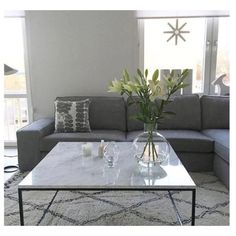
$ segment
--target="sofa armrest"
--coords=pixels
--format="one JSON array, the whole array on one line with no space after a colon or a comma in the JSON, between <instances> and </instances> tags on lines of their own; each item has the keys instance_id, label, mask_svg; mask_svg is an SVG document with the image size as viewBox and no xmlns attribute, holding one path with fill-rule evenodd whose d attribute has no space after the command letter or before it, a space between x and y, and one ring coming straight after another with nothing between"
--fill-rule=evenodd
<instances>
[{"instance_id":1,"label":"sofa armrest","mask_svg":"<svg viewBox=\"0 0 236 236\"><path fill-rule=\"evenodd\" d=\"M45 118L36 121L20 129L16 132L17 138L18 160L19 164L19 168L21 171L25 171L32 170L37 163L41 160L40 147L40 142L41 138L50 134L54 132L54 119L52 118Z\"/></svg>"}]
</instances>

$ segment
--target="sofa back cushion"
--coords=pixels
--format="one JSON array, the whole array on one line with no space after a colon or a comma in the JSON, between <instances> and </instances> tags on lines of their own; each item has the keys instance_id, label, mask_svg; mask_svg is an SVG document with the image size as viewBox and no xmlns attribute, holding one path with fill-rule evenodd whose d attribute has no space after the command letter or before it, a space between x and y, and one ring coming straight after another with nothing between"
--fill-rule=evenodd
<instances>
[{"instance_id":1,"label":"sofa back cushion","mask_svg":"<svg viewBox=\"0 0 236 236\"><path fill-rule=\"evenodd\" d=\"M229 129L229 96L219 96L203 95L200 99L202 114L201 116L202 120L202 129Z\"/></svg>"},{"instance_id":2,"label":"sofa back cushion","mask_svg":"<svg viewBox=\"0 0 236 236\"><path fill-rule=\"evenodd\" d=\"M87 98L90 100L89 111L89 121L91 129L91 130L95 129L99 129L116 130L126 131L126 113L125 102L123 98L124 97L113 97L91 96L70 96L68 97L59 97L55 98L58 100L69 101L74 101L83 100Z\"/></svg>"},{"instance_id":3,"label":"sofa back cushion","mask_svg":"<svg viewBox=\"0 0 236 236\"><path fill-rule=\"evenodd\" d=\"M158 129L178 129L201 130L201 120L200 103L198 95L182 95L173 97L173 102L172 102L165 106L164 110L174 112L175 114L160 120L162 122L158 125ZM135 105L128 105L127 110L127 127L128 131L141 130L143 129L143 123L139 121L129 118L135 115L138 111L138 107Z\"/></svg>"}]
</instances>

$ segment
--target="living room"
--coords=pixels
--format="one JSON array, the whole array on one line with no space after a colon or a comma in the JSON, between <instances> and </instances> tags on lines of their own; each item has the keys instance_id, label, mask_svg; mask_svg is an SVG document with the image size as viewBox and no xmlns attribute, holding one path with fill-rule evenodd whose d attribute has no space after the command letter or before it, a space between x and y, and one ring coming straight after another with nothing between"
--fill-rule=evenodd
<instances>
[{"instance_id":1,"label":"living room","mask_svg":"<svg viewBox=\"0 0 236 236\"><path fill-rule=\"evenodd\" d=\"M230 211L229 130L229 101L230 96L229 41L231 17L228 9L216 10L149 11L139 10L34 10L6 11L4 19L5 40L4 61L5 114L4 153L11 166L4 169L11 174L5 181L4 196L4 225L103 225L143 225L183 225L228 226L231 218ZM138 121L130 118L138 114L138 109L128 103L131 93L138 96L142 91L141 84L152 92L149 104L153 104L156 99L163 101L164 113L159 106L156 132L165 144L165 160L155 160L161 157L162 146L155 148L158 144L153 141L152 158L148 163L135 157L140 141L134 142L143 133L150 134L150 130L143 132L147 111ZM66 119L62 122L61 109L64 117L68 105L71 110L81 109L78 115L83 115L82 130L68 130ZM163 98L151 85L164 90L164 85L168 86L168 96ZM116 154L118 159L107 160L107 154L110 150ZM7 153L14 153L16 163L12 166ZM100 148L102 146L102 158L98 158ZM169 81L169 84L158 84L162 81ZM140 171L130 171L135 166Z\"/></svg>"}]
</instances>

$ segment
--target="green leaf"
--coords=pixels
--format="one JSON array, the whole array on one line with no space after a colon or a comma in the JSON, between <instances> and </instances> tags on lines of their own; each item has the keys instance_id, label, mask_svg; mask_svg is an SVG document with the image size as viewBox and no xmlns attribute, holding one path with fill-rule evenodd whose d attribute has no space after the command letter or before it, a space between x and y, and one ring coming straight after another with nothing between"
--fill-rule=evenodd
<instances>
[{"instance_id":1,"label":"green leaf","mask_svg":"<svg viewBox=\"0 0 236 236\"><path fill-rule=\"evenodd\" d=\"M190 85L191 84L184 83L182 85L181 83L181 88L184 88Z\"/></svg>"},{"instance_id":2,"label":"green leaf","mask_svg":"<svg viewBox=\"0 0 236 236\"><path fill-rule=\"evenodd\" d=\"M148 69L146 69L145 72L145 78L147 78L148 74Z\"/></svg>"},{"instance_id":3,"label":"green leaf","mask_svg":"<svg viewBox=\"0 0 236 236\"><path fill-rule=\"evenodd\" d=\"M125 82L128 82L130 79L129 74L126 68L123 72L123 77Z\"/></svg>"},{"instance_id":4,"label":"green leaf","mask_svg":"<svg viewBox=\"0 0 236 236\"><path fill-rule=\"evenodd\" d=\"M159 70L158 69L154 71L156 72L154 72L152 77L152 81L155 82L157 81L159 74Z\"/></svg>"},{"instance_id":5,"label":"green leaf","mask_svg":"<svg viewBox=\"0 0 236 236\"><path fill-rule=\"evenodd\" d=\"M184 69L181 75L182 77L186 78L189 72L189 70L188 69Z\"/></svg>"},{"instance_id":6,"label":"green leaf","mask_svg":"<svg viewBox=\"0 0 236 236\"><path fill-rule=\"evenodd\" d=\"M144 77L140 69L137 69L137 72L140 77L140 78L144 78Z\"/></svg>"},{"instance_id":7,"label":"green leaf","mask_svg":"<svg viewBox=\"0 0 236 236\"><path fill-rule=\"evenodd\" d=\"M145 123L146 123L146 119L145 115L143 115L140 113L135 116L136 119L141 121Z\"/></svg>"},{"instance_id":8,"label":"green leaf","mask_svg":"<svg viewBox=\"0 0 236 236\"><path fill-rule=\"evenodd\" d=\"M173 87L174 85L174 81L167 77L164 77L164 81L165 81L168 87Z\"/></svg>"},{"instance_id":9,"label":"green leaf","mask_svg":"<svg viewBox=\"0 0 236 236\"><path fill-rule=\"evenodd\" d=\"M123 88L129 92L132 92L133 91L131 86L127 84L123 84Z\"/></svg>"},{"instance_id":10,"label":"green leaf","mask_svg":"<svg viewBox=\"0 0 236 236\"><path fill-rule=\"evenodd\" d=\"M135 76L134 77L135 82L139 85L142 85L141 79Z\"/></svg>"},{"instance_id":11,"label":"green leaf","mask_svg":"<svg viewBox=\"0 0 236 236\"><path fill-rule=\"evenodd\" d=\"M174 76L174 70L172 70L170 74L170 77L173 78Z\"/></svg>"},{"instance_id":12,"label":"green leaf","mask_svg":"<svg viewBox=\"0 0 236 236\"><path fill-rule=\"evenodd\" d=\"M130 106L136 103L136 102L131 100L127 100L127 105Z\"/></svg>"}]
</instances>

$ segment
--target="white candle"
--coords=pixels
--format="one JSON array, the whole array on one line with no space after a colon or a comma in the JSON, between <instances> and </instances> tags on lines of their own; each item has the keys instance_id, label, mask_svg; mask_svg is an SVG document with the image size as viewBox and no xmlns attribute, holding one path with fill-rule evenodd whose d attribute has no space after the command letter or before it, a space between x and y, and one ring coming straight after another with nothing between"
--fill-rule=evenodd
<instances>
[{"instance_id":1,"label":"white candle","mask_svg":"<svg viewBox=\"0 0 236 236\"><path fill-rule=\"evenodd\" d=\"M103 158L104 152L104 140L101 140L101 142L98 148L98 156L102 158Z\"/></svg>"},{"instance_id":2,"label":"white candle","mask_svg":"<svg viewBox=\"0 0 236 236\"><path fill-rule=\"evenodd\" d=\"M82 149L83 155L87 157L87 156L91 156L92 154L92 144L90 143L86 143L82 144Z\"/></svg>"}]
</instances>

